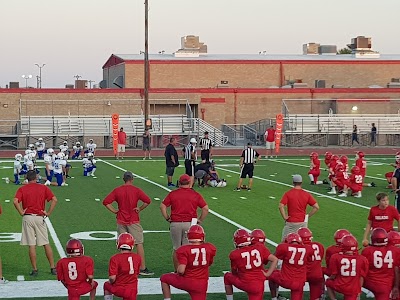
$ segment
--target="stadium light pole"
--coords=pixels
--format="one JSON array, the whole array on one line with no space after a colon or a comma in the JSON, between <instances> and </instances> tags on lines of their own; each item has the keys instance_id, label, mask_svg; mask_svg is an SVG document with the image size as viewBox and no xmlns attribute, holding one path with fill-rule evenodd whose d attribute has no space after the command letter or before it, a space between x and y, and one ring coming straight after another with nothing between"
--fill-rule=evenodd
<instances>
[{"instance_id":1,"label":"stadium light pole","mask_svg":"<svg viewBox=\"0 0 400 300\"><path fill-rule=\"evenodd\" d=\"M22 75L22 78L26 79L25 80L26 85L25 88L28 88L28 80L32 78L32 75Z\"/></svg>"},{"instance_id":2,"label":"stadium light pole","mask_svg":"<svg viewBox=\"0 0 400 300\"><path fill-rule=\"evenodd\" d=\"M47 64L41 64L41 65L37 63L35 64L39 69L39 76L38 85L39 83L38 88L40 88L41 90L42 86L42 68Z\"/></svg>"},{"instance_id":3,"label":"stadium light pole","mask_svg":"<svg viewBox=\"0 0 400 300\"><path fill-rule=\"evenodd\" d=\"M152 127L151 121L149 118L149 59L148 38L148 17L149 7L148 0L145 0L145 39L144 60L144 110L145 128L148 129Z\"/></svg>"}]
</instances>

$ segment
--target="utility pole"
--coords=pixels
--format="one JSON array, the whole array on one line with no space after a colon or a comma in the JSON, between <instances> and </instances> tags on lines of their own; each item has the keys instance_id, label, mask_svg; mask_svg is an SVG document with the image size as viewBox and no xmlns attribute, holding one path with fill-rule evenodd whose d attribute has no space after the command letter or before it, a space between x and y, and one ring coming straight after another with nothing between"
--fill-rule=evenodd
<instances>
[{"instance_id":1,"label":"utility pole","mask_svg":"<svg viewBox=\"0 0 400 300\"><path fill-rule=\"evenodd\" d=\"M41 65L37 63L35 64L39 69L39 73L38 84L38 88L40 88L41 90L42 86L42 68L47 64L41 64Z\"/></svg>"},{"instance_id":2,"label":"utility pole","mask_svg":"<svg viewBox=\"0 0 400 300\"><path fill-rule=\"evenodd\" d=\"M149 9L148 0L145 0L145 41L144 62L144 112L145 124L145 128L148 129L152 127L151 121L149 118L149 64L149 59L148 38L148 15Z\"/></svg>"}]
</instances>

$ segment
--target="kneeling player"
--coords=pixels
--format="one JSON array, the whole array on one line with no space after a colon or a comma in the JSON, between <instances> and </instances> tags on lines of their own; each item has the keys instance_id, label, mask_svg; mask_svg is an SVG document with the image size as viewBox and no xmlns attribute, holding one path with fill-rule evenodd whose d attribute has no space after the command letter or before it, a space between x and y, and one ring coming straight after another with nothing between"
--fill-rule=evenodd
<instances>
[{"instance_id":1,"label":"kneeling player","mask_svg":"<svg viewBox=\"0 0 400 300\"><path fill-rule=\"evenodd\" d=\"M73 147L74 153L72 157L72 159L81 159L81 154L83 150L83 145L82 147L80 142L76 142L76 143Z\"/></svg>"},{"instance_id":2,"label":"kneeling player","mask_svg":"<svg viewBox=\"0 0 400 300\"><path fill-rule=\"evenodd\" d=\"M60 186L67 186L69 185L65 182L65 178L64 175L67 163L65 159L64 158L64 154L63 152L59 152L56 156L56 158L54 162L54 175L56 179L57 182L52 182L46 181L45 185Z\"/></svg>"},{"instance_id":3,"label":"kneeling player","mask_svg":"<svg viewBox=\"0 0 400 300\"><path fill-rule=\"evenodd\" d=\"M68 300L79 300L81 296L90 293L90 299L94 300L98 283L93 280L94 268L94 263L92 258L84 255L84 247L80 240L76 239L72 239L67 242L66 249L67 257L59 260L56 267L58 280L61 281L68 291Z\"/></svg>"},{"instance_id":4,"label":"kneeling player","mask_svg":"<svg viewBox=\"0 0 400 300\"><path fill-rule=\"evenodd\" d=\"M264 245L256 244L251 244L251 238L249 233L243 229L238 229L234 234L234 242L236 249L231 252L229 256L231 263L231 272L225 273L224 280L226 295L227 299L233 299L233 286L247 293L249 300L259 300L263 298L264 290L264 284L266 277L270 276L276 267L277 262L277 258L269 252L269 251ZM266 273L264 270L263 265L267 265L270 260L272 263L269 269Z\"/></svg>"},{"instance_id":5,"label":"kneeling player","mask_svg":"<svg viewBox=\"0 0 400 300\"><path fill-rule=\"evenodd\" d=\"M113 294L126 300L136 300L138 291L138 276L140 271L141 257L137 254L132 252L135 242L133 236L128 233L123 233L119 235L117 242L117 249L121 252L111 257L109 264L109 281L104 283L104 300L113 300Z\"/></svg>"},{"instance_id":6,"label":"kneeling player","mask_svg":"<svg viewBox=\"0 0 400 300\"><path fill-rule=\"evenodd\" d=\"M84 158L82 162L84 170L84 176L95 176L96 166L96 161L94 158L93 153L88 153L86 158Z\"/></svg>"},{"instance_id":7,"label":"kneeling player","mask_svg":"<svg viewBox=\"0 0 400 300\"><path fill-rule=\"evenodd\" d=\"M346 171L345 172L345 167L342 162L337 162L337 163L334 170L334 174L332 178L332 190L327 194L336 194L336 187L340 193L341 190L342 192L348 179L348 175Z\"/></svg>"},{"instance_id":8,"label":"kneeling player","mask_svg":"<svg viewBox=\"0 0 400 300\"><path fill-rule=\"evenodd\" d=\"M170 286L183 290L188 292L192 300L205 300L207 295L209 272L209 267L212 265L214 257L216 253L216 249L214 245L210 243L205 243L205 234L203 228L199 225L194 225L189 228L187 233L189 244L181 246L176 250L176 254L179 265L178 264L177 273L170 273L162 275L160 279L163 293L164 299L171 299L171 295Z\"/></svg>"},{"instance_id":9,"label":"kneeling player","mask_svg":"<svg viewBox=\"0 0 400 300\"><path fill-rule=\"evenodd\" d=\"M352 195L357 198L361 198L362 196L361 192L363 188L363 178L360 172L360 171L359 167L355 166L351 169L351 174L349 178L345 183L345 185L342 194L339 195L339 197L347 197L349 189L351 191L351 195Z\"/></svg>"},{"instance_id":10,"label":"kneeling player","mask_svg":"<svg viewBox=\"0 0 400 300\"><path fill-rule=\"evenodd\" d=\"M314 152L313 151L310 155L310 169L308 173L312 185L320 184L324 183L322 181L318 181L318 177L320 176L320 161L318 155L318 153Z\"/></svg>"},{"instance_id":11,"label":"kneeling player","mask_svg":"<svg viewBox=\"0 0 400 300\"><path fill-rule=\"evenodd\" d=\"M347 235L351 235L351 233L346 229L339 229L335 232L334 236L335 244L330 246L326 249L325 258L325 260L326 268L323 268L323 270L324 274L329 276L331 275L329 272L330 258L335 254L340 252L341 250L340 245L341 247L342 238Z\"/></svg>"}]
</instances>

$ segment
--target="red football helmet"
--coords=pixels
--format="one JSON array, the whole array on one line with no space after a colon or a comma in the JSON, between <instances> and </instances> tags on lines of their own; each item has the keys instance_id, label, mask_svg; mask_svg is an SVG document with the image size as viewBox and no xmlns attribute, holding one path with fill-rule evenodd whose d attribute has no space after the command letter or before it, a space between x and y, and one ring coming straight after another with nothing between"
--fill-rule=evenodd
<instances>
[{"instance_id":1,"label":"red football helmet","mask_svg":"<svg viewBox=\"0 0 400 300\"><path fill-rule=\"evenodd\" d=\"M335 232L334 237L334 239L337 245L340 245L343 237L346 235L350 235L351 234L348 230L344 229L339 229Z\"/></svg>"},{"instance_id":2,"label":"red football helmet","mask_svg":"<svg viewBox=\"0 0 400 300\"><path fill-rule=\"evenodd\" d=\"M296 242L300 244L302 244L302 239L298 233L290 233L286 236L285 241L285 242L290 244Z\"/></svg>"},{"instance_id":3,"label":"red football helmet","mask_svg":"<svg viewBox=\"0 0 400 300\"><path fill-rule=\"evenodd\" d=\"M345 170L345 168L343 164L344 163L338 162L336 166L335 167L335 171L340 172L346 171Z\"/></svg>"},{"instance_id":4,"label":"red football helmet","mask_svg":"<svg viewBox=\"0 0 400 300\"><path fill-rule=\"evenodd\" d=\"M348 162L348 157L346 155L342 155L340 158L340 160L345 166Z\"/></svg>"},{"instance_id":5,"label":"red football helmet","mask_svg":"<svg viewBox=\"0 0 400 300\"><path fill-rule=\"evenodd\" d=\"M189 242L204 242L205 238L205 233L203 228L199 225L192 225L189 229L187 233L187 235Z\"/></svg>"},{"instance_id":6,"label":"red football helmet","mask_svg":"<svg viewBox=\"0 0 400 300\"><path fill-rule=\"evenodd\" d=\"M339 156L335 155L332 155L331 157L331 161L338 161L339 160Z\"/></svg>"},{"instance_id":7,"label":"red football helmet","mask_svg":"<svg viewBox=\"0 0 400 300\"><path fill-rule=\"evenodd\" d=\"M129 233L123 233L119 235L117 241L117 249L128 250L133 250L135 242L133 236Z\"/></svg>"},{"instance_id":8,"label":"red football helmet","mask_svg":"<svg viewBox=\"0 0 400 300\"><path fill-rule=\"evenodd\" d=\"M259 229L255 229L251 232L250 237L251 235L251 243L254 244L260 243L264 244L266 241L266 236L263 230Z\"/></svg>"},{"instance_id":9,"label":"red football helmet","mask_svg":"<svg viewBox=\"0 0 400 300\"><path fill-rule=\"evenodd\" d=\"M241 247L245 246L250 245L251 241L251 238L249 233L244 229L239 229L235 231L233 239L234 241L234 245L237 247Z\"/></svg>"},{"instance_id":10,"label":"red football helmet","mask_svg":"<svg viewBox=\"0 0 400 300\"><path fill-rule=\"evenodd\" d=\"M352 254L356 254L358 251L358 243L356 239L353 235L349 234L350 235L346 235L342 238L340 248L342 252L351 252Z\"/></svg>"},{"instance_id":11,"label":"red football helmet","mask_svg":"<svg viewBox=\"0 0 400 300\"><path fill-rule=\"evenodd\" d=\"M359 158L363 158L365 155L363 151L357 151L356 154L358 157Z\"/></svg>"},{"instance_id":12,"label":"red football helmet","mask_svg":"<svg viewBox=\"0 0 400 300\"><path fill-rule=\"evenodd\" d=\"M400 233L396 231L390 231L388 234L388 244L392 246L400 246Z\"/></svg>"},{"instance_id":13,"label":"red football helmet","mask_svg":"<svg viewBox=\"0 0 400 300\"><path fill-rule=\"evenodd\" d=\"M66 247L66 252L68 256L79 256L84 255L84 247L82 243L79 239L71 239L67 242Z\"/></svg>"},{"instance_id":14,"label":"red football helmet","mask_svg":"<svg viewBox=\"0 0 400 300\"><path fill-rule=\"evenodd\" d=\"M318 158L318 153L316 152L311 152L310 157L313 159Z\"/></svg>"},{"instance_id":15,"label":"red football helmet","mask_svg":"<svg viewBox=\"0 0 400 300\"><path fill-rule=\"evenodd\" d=\"M301 227L303 228L299 228L297 232L298 234L301 238L304 244L310 244L312 240L312 234L311 230L305 227Z\"/></svg>"},{"instance_id":16,"label":"red football helmet","mask_svg":"<svg viewBox=\"0 0 400 300\"><path fill-rule=\"evenodd\" d=\"M371 234L371 241L372 245L377 246L386 246L388 242L388 235L385 229L379 227L374 229L373 230Z\"/></svg>"},{"instance_id":17,"label":"red football helmet","mask_svg":"<svg viewBox=\"0 0 400 300\"><path fill-rule=\"evenodd\" d=\"M325 155L326 160L327 159L331 159L332 155L333 155L332 152L326 152Z\"/></svg>"},{"instance_id":18,"label":"red football helmet","mask_svg":"<svg viewBox=\"0 0 400 300\"><path fill-rule=\"evenodd\" d=\"M361 172L359 167L358 166L354 166L351 170L351 173L357 175L361 174L359 173Z\"/></svg>"}]
</instances>

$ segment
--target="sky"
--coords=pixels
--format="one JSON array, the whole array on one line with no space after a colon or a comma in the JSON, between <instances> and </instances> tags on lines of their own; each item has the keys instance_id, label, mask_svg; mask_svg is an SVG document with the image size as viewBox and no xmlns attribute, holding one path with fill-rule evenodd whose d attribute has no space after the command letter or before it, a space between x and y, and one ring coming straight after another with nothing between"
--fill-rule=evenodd
<instances>
[{"instance_id":1,"label":"sky","mask_svg":"<svg viewBox=\"0 0 400 300\"><path fill-rule=\"evenodd\" d=\"M302 54L302 43L315 42L323 44L334 44L341 48L345 47L353 37L364 35L372 38L373 49L385 54L400 54L399 23L400 0L302 0L155 0L149 0L149 53L157 53L162 50L169 54L180 48L180 37L191 34L200 36L200 40L208 45L208 52L215 54L257 54L261 51L265 51L269 54ZM81 79L92 80L98 83L102 78L102 66L112 54L137 54L144 49L144 0L70 0L66 1L54 0L1 0L0 19L0 87L4 87L11 81L19 81L22 88L26 83L21 75L34 75L27 84L36 88L36 77L39 73L39 68L34 63L46 64L42 69L42 88L60 88L73 83L77 74Z\"/></svg>"}]
</instances>

